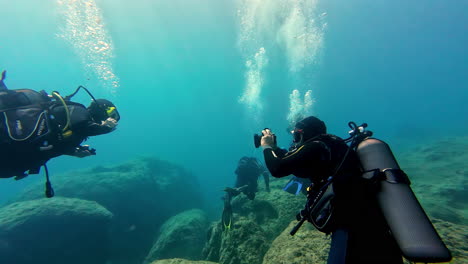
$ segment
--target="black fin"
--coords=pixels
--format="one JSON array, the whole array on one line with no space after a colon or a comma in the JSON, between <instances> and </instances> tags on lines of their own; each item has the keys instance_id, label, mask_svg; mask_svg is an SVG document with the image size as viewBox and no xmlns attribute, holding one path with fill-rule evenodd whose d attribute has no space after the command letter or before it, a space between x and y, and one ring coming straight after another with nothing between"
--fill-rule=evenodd
<instances>
[{"instance_id":1,"label":"black fin","mask_svg":"<svg viewBox=\"0 0 468 264\"><path fill-rule=\"evenodd\" d=\"M4 81L6 78L6 70L5 70L3 71L2 72L0 78L0 91L4 90L8 90L8 89L4 83Z\"/></svg>"}]
</instances>

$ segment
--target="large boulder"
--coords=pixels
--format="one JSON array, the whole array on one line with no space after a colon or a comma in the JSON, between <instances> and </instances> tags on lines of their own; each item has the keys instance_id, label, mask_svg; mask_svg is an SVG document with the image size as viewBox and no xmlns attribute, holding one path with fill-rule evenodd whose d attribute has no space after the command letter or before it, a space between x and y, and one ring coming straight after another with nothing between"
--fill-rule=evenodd
<instances>
[{"instance_id":1,"label":"large boulder","mask_svg":"<svg viewBox=\"0 0 468 264\"><path fill-rule=\"evenodd\" d=\"M193 260L200 260L203 247L206 241L206 234L208 226L208 221L205 213L197 208L192 210L186 211L172 217L164 223L160 230L157 240L146 258L145 263L160 259L165 259L178 257Z\"/></svg>"},{"instance_id":2,"label":"large boulder","mask_svg":"<svg viewBox=\"0 0 468 264\"><path fill-rule=\"evenodd\" d=\"M202 207L200 194L196 177L183 168L174 164L154 158L142 158L118 165L106 167L102 166L86 170L72 172L61 175L53 175L52 182L57 196L71 197L95 201L107 208L115 216L111 224L111 231L112 243L110 247L112 264L142 263L153 244L154 237L163 223L170 217L184 210ZM24 191L17 200L26 200L35 199L43 195L43 184L39 183Z\"/></svg>"},{"instance_id":3,"label":"large boulder","mask_svg":"<svg viewBox=\"0 0 468 264\"><path fill-rule=\"evenodd\" d=\"M314 229L314 228L311 224L305 223L294 236L290 236L290 231L297 223L297 221L293 221L272 243L270 248L263 258L263 264L279 264L286 263L291 264L314 263L327 263L330 240L328 236Z\"/></svg>"},{"instance_id":4,"label":"large boulder","mask_svg":"<svg viewBox=\"0 0 468 264\"><path fill-rule=\"evenodd\" d=\"M409 176L412 183L412 187L427 213L432 217L459 224L466 224L468 216L468 195L466 195L466 190L468 186L468 137L458 137L429 143L423 146L415 147L408 151L397 155L401 167Z\"/></svg>"},{"instance_id":5,"label":"large boulder","mask_svg":"<svg viewBox=\"0 0 468 264\"><path fill-rule=\"evenodd\" d=\"M47 199L41 199L14 203L0 209L0 263L28 264L35 263L61 264L65 263L70 264L104 264L108 257L108 246L110 242L108 233L112 215L109 211L95 202L77 199L63 198Z\"/></svg>"}]
</instances>

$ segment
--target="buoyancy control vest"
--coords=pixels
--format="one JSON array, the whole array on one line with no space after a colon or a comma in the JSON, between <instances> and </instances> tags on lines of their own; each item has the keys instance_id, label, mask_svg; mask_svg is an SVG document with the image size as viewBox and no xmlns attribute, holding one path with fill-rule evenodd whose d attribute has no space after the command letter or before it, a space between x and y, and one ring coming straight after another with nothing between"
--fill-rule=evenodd
<instances>
[{"instance_id":1,"label":"buoyancy control vest","mask_svg":"<svg viewBox=\"0 0 468 264\"><path fill-rule=\"evenodd\" d=\"M3 164L1 170L0 177L25 176L21 173L29 169L30 173L37 173L40 167L47 161L36 157L49 145L48 141L54 136L54 131L53 127L50 123L50 118L48 114L48 109L53 102L44 91L39 92L28 89L19 89L17 90L4 90L0 92L0 157ZM14 166L11 168L6 168L9 166ZM18 159L24 159L22 162Z\"/></svg>"},{"instance_id":2,"label":"buoyancy control vest","mask_svg":"<svg viewBox=\"0 0 468 264\"><path fill-rule=\"evenodd\" d=\"M18 90L8 90L0 92L0 144L13 144L16 142L33 143L37 143L40 138L43 138L49 134L51 130L47 114L47 110L51 102L51 100L44 91L39 92L28 89L20 89Z\"/></svg>"}]
</instances>

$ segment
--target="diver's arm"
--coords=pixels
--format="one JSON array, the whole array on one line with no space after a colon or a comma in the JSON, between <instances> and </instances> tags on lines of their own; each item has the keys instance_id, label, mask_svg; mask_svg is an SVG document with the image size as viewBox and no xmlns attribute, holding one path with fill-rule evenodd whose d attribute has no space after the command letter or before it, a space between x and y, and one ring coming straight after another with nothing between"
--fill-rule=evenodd
<instances>
[{"instance_id":1,"label":"diver's arm","mask_svg":"<svg viewBox=\"0 0 468 264\"><path fill-rule=\"evenodd\" d=\"M94 155L96 155L96 151L94 148L90 148L89 145L85 145L81 146L81 145L77 147L71 148L63 154L66 155L82 158Z\"/></svg>"},{"instance_id":2,"label":"diver's arm","mask_svg":"<svg viewBox=\"0 0 468 264\"><path fill-rule=\"evenodd\" d=\"M95 136L109 133L116 129L117 123L117 121L111 118L108 118L100 124L90 121L87 126L87 136Z\"/></svg>"},{"instance_id":3,"label":"diver's arm","mask_svg":"<svg viewBox=\"0 0 468 264\"><path fill-rule=\"evenodd\" d=\"M285 155L281 155L284 153L281 149L268 148L264 149L264 156L266 165L272 176L279 178L287 176L293 174L298 165L306 161L312 163L316 160L319 160L321 149L322 151L321 145L314 142L311 142L300 147L294 151L286 153Z\"/></svg>"}]
</instances>

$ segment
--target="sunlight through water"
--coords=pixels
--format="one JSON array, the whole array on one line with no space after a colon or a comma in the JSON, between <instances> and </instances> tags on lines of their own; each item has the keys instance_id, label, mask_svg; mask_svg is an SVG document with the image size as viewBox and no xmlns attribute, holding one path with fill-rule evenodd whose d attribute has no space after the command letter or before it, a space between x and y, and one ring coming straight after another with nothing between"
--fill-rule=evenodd
<instances>
[{"instance_id":1,"label":"sunlight through water","mask_svg":"<svg viewBox=\"0 0 468 264\"><path fill-rule=\"evenodd\" d=\"M116 75L113 68L112 61L114 56L113 43L110 35L105 27L101 11L94 0L58 0L57 5L64 22L62 27L60 27L58 36L64 39L72 46L74 51L79 57L83 64L85 72L88 78L96 77L104 88L115 95L119 86L119 79Z\"/></svg>"}]
</instances>

